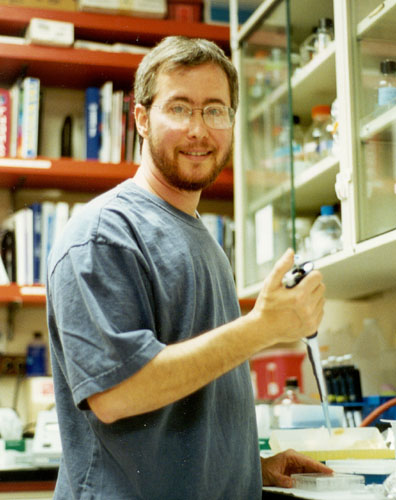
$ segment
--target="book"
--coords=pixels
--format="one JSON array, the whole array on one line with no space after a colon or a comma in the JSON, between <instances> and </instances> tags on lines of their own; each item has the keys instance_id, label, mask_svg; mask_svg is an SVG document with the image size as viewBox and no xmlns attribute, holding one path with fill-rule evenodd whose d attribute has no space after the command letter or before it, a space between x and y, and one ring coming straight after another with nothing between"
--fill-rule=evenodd
<instances>
[{"instance_id":1,"label":"book","mask_svg":"<svg viewBox=\"0 0 396 500\"><path fill-rule=\"evenodd\" d=\"M111 126L111 163L118 163L121 161L122 139L122 119L123 97L123 91L115 91L112 96Z\"/></svg>"},{"instance_id":2,"label":"book","mask_svg":"<svg viewBox=\"0 0 396 500\"><path fill-rule=\"evenodd\" d=\"M135 93L131 92L124 96L124 103L125 125L125 142L123 159L128 162L132 162L133 160L134 143L135 129L134 104L134 94Z\"/></svg>"},{"instance_id":3,"label":"book","mask_svg":"<svg viewBox=\"0 0 396 500\"><path fill-rule=\"evenodd\" d=\"M41 248L40 271L40 283L46 283L47 263L48 256L53 242L55 226L55 202L46 201L42 203L41 239Z\"/></svg>"},{"instance_id":4,"label":"book","mask_svg":"<svg viewBox=\"0 0 396 500\"><path fill-rule=\"evenodd\" d=\"M21 85L21 81L19 78L12 86L10 89L11 109L11 117L10 140L10 157L16 157L17 155L18 132L19 112L20 103Z\"/></svg>"},{"instance_id":5,"label":"book","mask_svg":"<svg viewBox=\"0 0 396 500\"><path fill-rule=\"evenodd\" d=\"M29 285L33 284L33 212L31 208L27 207L14 212L13 217L15 232L16 260L16 281L18 285Z\"/></svg>"},{"instance_id":6,"label":"book","mask_svg":"<svg viewBox=\"0 0 396 500\"><path fill-rule=\"evenodd\" d=\"M0 285L9 285L10 283L10 279L7 273L2 257L0 255Z\"/></svg>"},{"instance_id":7,"label":"book","mask_svg":"<svg viewBox=\"0 0 396 500\"><path fill-rule=\"evenodd\" d=\"M67 222L69 217L69 203L62 201L58 201L55 206L54 236L52 244L57 240L62 233Z\"/></svg>"},{"instance_id":8,"label":"book","mask_svg":"<svg viewBox=\"0 0 396 500\"><path fill-rule=\"evenodd\" d=\"M23 90L22 105L21 143L21 152L20 156L23 158L36 158L38 153L38 141L39 119L40 89L40 81L38 78L30 77L23 78L22 86Z\"/></svg>"},{"instance_id":9,"label":"book","mask_svg":"<svg viewBox=\"0 0 396 500\"><path fill-rule=\"evenodd\" d=\"M41 265L41 245L42 223L42 204L38 202L31 204L31 207L33 214L33 283L41 283L40 269Z\"/></svg>"},{"instance_id":10,"label":"book","mask_svg":"<svg viewBox=\"0 0 396 500\"><path fill-rule=\"evenodd\" d=\"M0 88L0 157L8 157L10 154L10 149L11 115L11 108L10 93L8 89Z\"/></svg>"},{"instance_id":11,"label":"book","mask_svg":"<svg viewBox=\"0 0 396 500\"><path fill-rule=\"evenodd\" d=\"M97 87L88 87L85 92L85 124L86 146L86 159L98 160L99 158L100 145L101 141L100 128L100 89Z\"/></svg>"},{"instance_id":12,"label":"book","mask_svg":"<svg viewBox=\"0 0 396 500\"><path fill-rule=\"evenodd\" d=\"M6 272L11 282L16 282L16 264L15 241L15 236L14 225L10 217L4 221L2 225L1 244L1 253L2 261L5 267Z\"/></svg>"},{"instance_id":13,"label":"book","mask_svg":"<svg viewBox=\"0 0 396 500\"><path fill-rule=\"evenodd\" d=\"M112 104L113 84L111 81L107 81L101 86L100 91L100 105L101 111L100 118L101 144L99 154L99 161L107 163L111 161L111 120Z\"/></svg>"}]
</instances>

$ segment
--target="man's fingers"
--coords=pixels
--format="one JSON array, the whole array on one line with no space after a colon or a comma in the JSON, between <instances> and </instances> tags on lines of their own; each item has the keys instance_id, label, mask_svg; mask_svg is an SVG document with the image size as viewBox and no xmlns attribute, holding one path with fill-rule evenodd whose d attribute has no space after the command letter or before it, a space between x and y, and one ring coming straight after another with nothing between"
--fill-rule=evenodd
<instances>
[{"instance_id":1,"label":"man's fingers","mask_svg":"<svg viewBox=\"0 0 396 500\"><path fill-rule=\"evenodd\" d=\"M294 263L294 251L289 248L276 263L268 277L269 290L273 290L277 288L282 285L282 280L286 272L290 270Z\"/></svg>"}]
</instances>

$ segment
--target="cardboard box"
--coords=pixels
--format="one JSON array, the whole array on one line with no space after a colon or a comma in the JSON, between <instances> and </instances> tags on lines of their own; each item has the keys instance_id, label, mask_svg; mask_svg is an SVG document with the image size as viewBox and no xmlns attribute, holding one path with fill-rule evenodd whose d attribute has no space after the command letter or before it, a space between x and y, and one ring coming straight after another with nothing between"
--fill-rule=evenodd
<instances>
[{"instance_id":1,"label":"cardboard box","mask_svg":"<svg viewBox=\"0 0 396 500\"><path fill-rule=\"evenodd\" d=\"M177 20L183 22L201 22L202 18L203 4L200 2L193 3L193 2L180 1L168 0L168 18Z\"/></svg>"},{"instance_id":2,"label":"cardboard box","mask_svg":"<svg viewBox=\"0 0 396 500\"><path fill-rule=\"evenodd\" d=\"M53 9L71 11L77 11L77 0L0 0L0 5L27 7L47 9Z\"/></svg>"},{"instance_id":3,"label":"cardboard box","mask_svg":"<svg viewBox=\"0 0 396 500\"><path fill-rule=\"evenodd\" d=\"M38 18L31 18L25 37L28 43L44 45L68 47L73 45L74 39L74 25L71 23Z\"/></svg>"},{"instance_id":4,"label":"cardboard box","mask_svg":"<svg viewBox=\"0 0 396 500\"><path fill-rule=\"evenodd\" d=\"M78 0L78 8L83 11L114 14L129 15L139 17L164 18L167 13L167 4L166 0Z\"/></svg>"}]
</instances>

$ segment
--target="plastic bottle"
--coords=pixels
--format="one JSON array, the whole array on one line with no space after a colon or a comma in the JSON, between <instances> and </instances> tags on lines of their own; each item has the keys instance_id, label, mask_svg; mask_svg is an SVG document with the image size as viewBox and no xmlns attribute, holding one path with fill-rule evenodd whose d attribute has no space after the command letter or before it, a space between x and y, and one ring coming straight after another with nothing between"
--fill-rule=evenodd
<instances>
[{"instance_id":1,"label":"plastic bottle","mask_svg":"<svg viewBox=\"0 0 396 500\"><path fill-rule=\"evenodd\" d=\"M383 106L387 105L396 99L396 60L383 60L380 64L381 77L378 86L378 105Z\"/></svg>"},{"instance_id":2,"label":"plastic bottle","mask_svg":"<svg viewBox=\"0 0 396 500\"><path fill-rule=\"evenodd\" d=\"M327 105L319 105L313 107L311 112L312 122L306 133L304 143L304 159L308 164L312 164L327 156L332 151L333 138L331 132L331 116L330 118L331 108Z\"/></svg>"},{"instance_id":3,"label":"plastic bottle","mask_svg":"<svg viewBox=\"0 0 396 500\"><path fill-rule=\"evenodd\" d=\"M46 344L43 339L43 336L41 332L34 332L32 341L30 343L27 348L26 369L26 375L31 376L42 376L46 375L47 371L47 348Z\"/></svg>"},{"instance_id":4,"label":"plastic bottle","mask_svg":"<svg viewBox=\"0 0 396 500\"><path fill-rule=\"evenodd\" d=\"M297 377L288 377L285 382L284 392L277 398L273 401L272 406L272 417L271 428L278 428L282 426L282 416L284 416L285 407L290 407L290 405L299 404L316 404L312 399L300 392L298 381Z\"/></svg>"},{"instance_id":5,"label":"plastic bottle","mask_svg":"<svg viewBox=\"0 0 396 500\"><path fill-rule=\"evenodd\" d=\"M334 212L333 206L329 205L325 205L321 207L321 214L315 221L310 232L310 240L311 254L313 259L318 259L322 257L336 252L342 250L342 232L341 223L338 217Z\"/></svg>"}]
</instances>

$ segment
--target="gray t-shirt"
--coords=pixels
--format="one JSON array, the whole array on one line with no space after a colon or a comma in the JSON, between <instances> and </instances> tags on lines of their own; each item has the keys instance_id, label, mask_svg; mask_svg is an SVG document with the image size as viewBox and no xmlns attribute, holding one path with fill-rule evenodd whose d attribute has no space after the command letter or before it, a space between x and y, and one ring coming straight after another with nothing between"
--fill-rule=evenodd
<instances>
[{"instance_id":1,"label":"gray t-shirt","mask_svg":"<svg viewBox=\"0 0 396 500\"><path fill-rule=\"evenodd\" d=\"M50 256L48 268L48 320L57 409L61 432L63 453L54 500L128 500L132 499L157 500L253 500L261 498L261 477L254 405L248 363L243 364L189 396L156 411L106 424L98 420L85 402L88 397L111 387L132 376L167 345L192 337L235 319L240 313L230 266L223 251L210 235L200 219L193 218L138 187L130 179L92 201L68 223L61 239L56 242Z\"/></svg>"}]
</instances>

